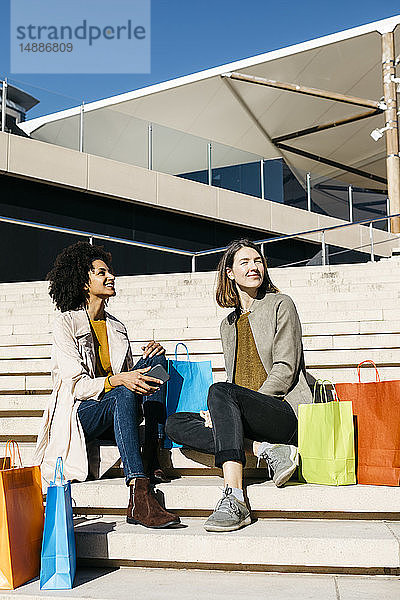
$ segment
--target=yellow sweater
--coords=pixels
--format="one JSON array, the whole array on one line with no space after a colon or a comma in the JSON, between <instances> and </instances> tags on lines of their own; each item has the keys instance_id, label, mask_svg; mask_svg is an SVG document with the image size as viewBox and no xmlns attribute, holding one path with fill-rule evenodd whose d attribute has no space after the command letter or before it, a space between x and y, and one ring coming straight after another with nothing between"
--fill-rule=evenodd
<instances>
[{"instance_id":1,"label":"yellow sweater","mask_svg":"<svg viewBox=\"0 0 400 600\"><path fill-rule=\"evenodd\" d=\"M90 320L94 340L96 361L96 377L102 377L106 376L107 378L105 382L104 391L106 393L114 388L109 382L109 376L113 375L110 358L106 324L106 320Z\"/></svg>"}]
</instances>

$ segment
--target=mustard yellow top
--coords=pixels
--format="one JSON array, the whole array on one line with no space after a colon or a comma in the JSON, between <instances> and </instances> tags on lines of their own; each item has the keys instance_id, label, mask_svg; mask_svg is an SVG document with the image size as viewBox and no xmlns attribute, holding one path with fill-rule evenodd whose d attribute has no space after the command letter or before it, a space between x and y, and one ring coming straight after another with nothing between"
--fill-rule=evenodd
<instances>
[{"instance_id":1,"label":"mustard yellow top","mask_svg":"<svg viewBox=\"0 0 400 600\"><path fill-rule=\"evenodd\" d=\"M251 329L248 317L250 313L248 312L241 315L236 323L237 335L237 340L236 355L234 377L234 383L238 385L257 392L267 378L267 374L259 356Z\"/></svg>"},{"instance_id":2,"label":"mustard yellow top","mask_svg":"<svg viewBox=\"0 0 400 600\"><path fill-rule=\"evenodd\" d=\"M107 377L104 387L104 392L106 393L114 388L109 382L109 376L113 375L110 358L106 324L106 320L90 320L94 340L96 361L96 377Z\"/></svg>"}]
</instances>

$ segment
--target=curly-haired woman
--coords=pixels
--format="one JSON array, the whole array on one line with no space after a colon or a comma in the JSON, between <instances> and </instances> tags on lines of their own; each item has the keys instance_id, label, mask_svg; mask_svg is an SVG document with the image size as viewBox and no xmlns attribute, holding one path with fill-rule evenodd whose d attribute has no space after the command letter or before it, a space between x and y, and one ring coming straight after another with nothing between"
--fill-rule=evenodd
<instances>
[{"instance_id":1,"label":"curly-haired woman","mask_svg":"<svg viewBox=\"0 0 400 600\"><path fill-rule=\"evenodd\" d=\"M234 309L221 323L221 336L228 381L212 384L208 396L208 411L201 413L177 413L168 418L166 430L170 438L186 447L215 455L215 464L223 469L225 488L223 496L204 526L207 531L233 531L250 523L250 513L244 500L242 479L246 450L252 451L259 459L265 459L272 471L274 483L280 488L290 477L297 466L297 408L299 403L308 403L313 400L305 376L300 322L293 301L277 289L271 281L264 258L255 244L248 240L242 239L231 243L220 260L216 299L219 306Z\"/></svg>"},{"instance_id":2,"label":"curly-haired woman","mask_svg":"<svg viewBox=\"0 0 400 600\"><path fill-rule=\"evenodd\" d=\"M58 455L63 458L66 479L84 481L88 475L87 443L112 431L122 459L126 483L131 491L126 521L150 527L160 528L179 523L179 518L162 508L152 491L150 480L144 470L140 449L138 422L142 402L145 416L152 423L152 411L145 411L149 396L152 405L162 402L161 381L145 374L155 364L165 364L164 348L153 340L143 348L143 358L134 366L128 337L125 326L105 310L107 300L115 295L115 277L112 271L111 255L100 247L83 242L79 242L61 251L48 277L50 284L49 292L59 311L55 320L53 333L52 366L53 391L44 414L36 448L35 463L40 464L44 480L50 480Z\"/></svg>"}]
</instances>

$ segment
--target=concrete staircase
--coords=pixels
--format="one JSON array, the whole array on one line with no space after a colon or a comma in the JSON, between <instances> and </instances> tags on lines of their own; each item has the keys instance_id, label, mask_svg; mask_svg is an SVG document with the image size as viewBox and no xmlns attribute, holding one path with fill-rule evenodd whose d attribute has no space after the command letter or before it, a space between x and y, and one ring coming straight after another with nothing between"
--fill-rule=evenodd
<instances>
[{"instance_id":1,"label":"concrete staircase","mask_svg":"<svg viewBox=\"0 0 400 600\"><path fill-rule=\"evenodd\" d=\"M117 469L114 478L73 485L78 555L82 563L111 566L116 565L241 570L327 573L400 574L400 496L397 488L366 486L332 487L291 484L279 491L267 480L264 469L257 469L250 459L246 471L248 496L256 522L242 531L227 536L207 533L201 527L203 519L211 512L221 493L222 481L219 470L214 468L211 457L175 449L164 453L165 466L178 479L157 488L167 507L181 515L184 528L164 531L154 531L127 525L123 517L128 492ZM356 380L356 366L361 360L372 359L377 363L382 379L400 379L400 351L398 342L400 330L400 263L396 258L368 264L301 268L271 269L271 279L296 302L302 323L307 371L315 378L328 378L335 382ZM52 318L54 311L47 293L47 282L0 284L0 443L12 437L20 442L24 461L30 462L42 411L51 387L49 368ZM218 328L225 311L216 307L213 297L215 273L200 273L127 277L117 279L117 297L110 302L109 310L127 324L134 354L139 357L141 343L153 338L162 341L171 357L177 340L186 342L193 360L212 360L214 381L224 380L225 375ZM371 380L374 372L367 368L363 374L364 380Z\"/></svg>"}]
</instances>

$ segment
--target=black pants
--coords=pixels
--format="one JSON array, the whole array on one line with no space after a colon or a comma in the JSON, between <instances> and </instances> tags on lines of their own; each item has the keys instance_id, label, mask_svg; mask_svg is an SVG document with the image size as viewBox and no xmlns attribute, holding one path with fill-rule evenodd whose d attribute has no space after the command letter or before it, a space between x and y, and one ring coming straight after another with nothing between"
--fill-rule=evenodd
<instances>
[{"instance_id":1,"label":"black pants","mask_svg":"<svg viewBox=\"0 0 400 600\"><path fill-rule=\"evenodd\" d=\"M173 414L168 418L166 426L166 433L175 442L187 448L215 455L215 466L220 467L227 461L236 461L245 464L244 439L277 443L288 443L297 444L297 418L292 408L288 402L250 390L234 384L221 382L212 385L209 390L208 399L208 407L214 428L206 428L203 420L199 414L185 412Z\"/></svg>"}]
</instances>

